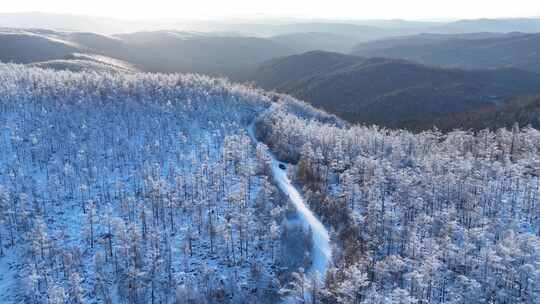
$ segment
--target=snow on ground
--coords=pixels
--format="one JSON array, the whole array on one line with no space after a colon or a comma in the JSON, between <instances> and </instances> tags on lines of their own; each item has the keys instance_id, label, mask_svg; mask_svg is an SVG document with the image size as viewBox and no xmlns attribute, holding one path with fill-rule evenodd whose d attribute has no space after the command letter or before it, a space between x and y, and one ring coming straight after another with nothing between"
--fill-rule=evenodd
<instances>
[{"instance_id":1,"label":"snow on ground","mask_svg":"<svg viewBox=\"0 0 540 304\"><path fill-rule=\"evenodd\" d=\"M17 262L18 255L15 250L4 250L5 256L0 259L0 303L9 303L14 302L15 293L13 292L16 290L17 276L18 269Z\"/></svg>"},{"instance_id":2,"label":"snow on ground","mask_svg":"<svg viewBox=\"0 0 540 304\"><path fill-rule=\"evenodd\" d=\"M287 175L287 170L281 169L279 165L282 164L285 166L289 165L278 161L276 157L270 152L271 160L272 158L271 167L273 176L280 190L286 193L297 210L300 218L306 228L310 228L312 232L313 247L311 257L312 255L312 265L308 272L312 273L317 272L321 275L321 279L324 279L324 275L327 267L331 259L331 251L328 231L320 221L307 206L302 196L296 188L291 182ZM249 135L254 142L258 142L255 135L253 122L249 127L248 130Z\"/></svg>"},{"instance_id":3,"label":"snow on ground","mask_svg":"<svg viewBox=\"0 0 540 304\"><path fill-rule=\"evenodd\" d=\"M331 258L331 251L328 231L327 231L325 227L307 206L301 195L296 188L291 182L287 175L287 171L280 168L279 167L280 162L272 155L272 173L280 189L287 194L298 211L299 215L305 226L310 228L312 232L313 245L312 260L312 266L309 272L319 272L323 276L326 270L326 268Z\"/></svg>"},{"instance_id":4,"label":"snow on ground","mask_svg":"<svg viewBox=\"0 0 540 304\"><path fill-rule=\"evenodd\" d=\"M127 75L83 74L59 73L12 66L5 68L7 87L12 87L0 109L0 184L12 198L17 198L17 210L29 210L28 225L18 216L16 245L5 249L6 257L0 257L0 303L18 303L24 298L33 303L49 303L49 286L62 288L71 299L75 293L86 303L129 302L148 303L152 295L161 303L174 303L176 287L187 298L199 303L208 298L228 299L245 298L250 302L255 297L277 298L277 281L281 252L276 240L269 237L270 225L258 224L264 221L281 223L280 213L271 213L273 188L262 197L261 189L268 178L242 169L254 169L257 164L249 138L242 134L244 122L251 120L265 101L237 94L226 85L220 91L216 81L195 80L189 84L183 84L195 76ZM59 85L44 84L40 92L26 92L25 79L16 86L9 86L10 79L26 71L38 79L59 81ZM89 96L84 102L72 103L71 90L89 95L92 89L109 85L111 89L98 91L115 102L95 106L100 99ZM44 253L33 256L34 247L27 246L38 229L46 243L41 248ZM83 207L90 199L95 205L94 213L84 212ZM20 97L27 93L38 100L28 104ZM132 284L131 274L140 276L139 284ZM8 235L8 229L1 223L2 237ZM102 241L109 231L110 247ZM144 103L131 100L136 93ZM54 92L55 98L45 99L49 91ZM28 280L31 273L37 273L35 280ZM35 288L26 288L26 284L35 282ZM60 267L66 259L70 263L64 268ZM218 110L222 105L231 111ZM99 284L101 292L94 291Z\"/></svg>"}]
</instances>

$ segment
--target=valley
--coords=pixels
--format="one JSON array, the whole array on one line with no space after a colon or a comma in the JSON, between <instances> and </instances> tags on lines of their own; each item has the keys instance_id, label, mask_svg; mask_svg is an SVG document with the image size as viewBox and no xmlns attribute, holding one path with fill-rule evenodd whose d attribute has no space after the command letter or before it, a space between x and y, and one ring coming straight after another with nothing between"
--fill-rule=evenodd
<instances>
[{"instance_id":1,"label":"valley","mask_svg":"<svg viewBox=\"0 0 540 304\"><path fill-rule=\"evenodd\" d=\"M251 78L265 89L287 93L303 100L307 100L313 105L354 123L374 124L392 128L417 128L423 124L434 126L437 119L490 105L500 105L517 96L540 94L540 74L513 69L471 70L431 67L400 59L374 58L366 58L327 52L316 51L272 60L262 65L252 73Z\"/></svg>"}]
</instances>

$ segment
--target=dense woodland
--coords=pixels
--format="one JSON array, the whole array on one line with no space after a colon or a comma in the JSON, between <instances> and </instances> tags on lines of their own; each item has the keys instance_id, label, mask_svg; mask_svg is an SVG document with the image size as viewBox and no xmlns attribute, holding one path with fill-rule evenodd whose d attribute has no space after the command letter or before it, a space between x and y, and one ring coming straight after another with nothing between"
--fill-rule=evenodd
<instances>
[{"instance_id":1,"label":"dense woodland","mask_svg":"<svg viewBox=\"0 0 540 304\"><path fill-rule=\"evenodd\" d=\"M324 287L318 290L318 299L325 303L538 303L540 290L540 131L530 128L500 129L494 132L486 130L475 133L458 131L443 134L435 130L415 135L406 131L361 127L345 128L288 114L284 106L275 106L258 121L259 135L283 159L298 163L295 177L304 188L306 199L326 224L332 228L334 265L327 272Z\"/></svg>"},{"instance_id":2,"label":"dense woodland","mask_svg":"<svg viewBox=\"0 0 540 304\"><path fill-rule=\"evenodd\" d=\"M255 146L245 132L245 126L270 103L268 98L251 89L200 76L190 76L141 74L135 75L55 72L6 65L0 67L0 262L1 268L0 303L255 303L274 302L290 271L306 265L309 243L306 231L291 225L284 218L291 215L287 203L268 177L268 154L263 145ZM287 242L294 242L300 253L292 255Z\"/></svg>"},{"instance_id":3,"label":"dense woodland","mask_svg":"<svg viewBox=\"0 0 540 304\"><path fill-rule=\"evenodd\" d=\"M56 72L13 65L0 65L0 303L278 303L285 297L295 303L538 303L540 291L540 130L519 127L479 132L454 131L444 134L436 130L420 133L350 125L287 96L272 96L261 91L202 76L184 75ZM331 232L333 262L320 282L309 270L310 232L295 223L295 211L284 194L277 189L270 173L270 151L291 164L290 173L312 208ZM253 142L245 130L255 120L257 138L266 144Z\"/></svg>"}]
</instances>

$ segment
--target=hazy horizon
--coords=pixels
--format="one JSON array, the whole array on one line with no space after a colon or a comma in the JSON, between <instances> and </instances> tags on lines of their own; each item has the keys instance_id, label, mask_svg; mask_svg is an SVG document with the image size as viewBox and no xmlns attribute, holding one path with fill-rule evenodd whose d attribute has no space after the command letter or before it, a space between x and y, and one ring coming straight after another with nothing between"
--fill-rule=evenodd
<instances>
[{"instance_id":1,"label":"hazy horizon","mask_svg":"<svg viewBox=\"0 0 540 304\"><path fill-rule=\"evenodd\" d=\"M482 0L473 2L462 0L458 0L451 3L436 3L432 1L418 0L396 3L390 0L382 0L375 3L366 4L350 1L337 0L331 3L311 3L307 0L294 1L278 0L269 3L244 0L233 0L223 3L210 0L201 0L196 2L182 3L175 3L165 0L156 0L149 3L131 3L125 0L115 1L96 0L91 3L62 0L53 0L45 2L36 0L22 0L4 4L0 9L0 14L25 13L36 13L78 15L136 21L150 21L184 19L189 21L208 20L228 20L233 19L255 20L259 19L340 20L399 20L422 21L448 21L461 19L502 18L534 18L540 16L540 2L531 0L520 0L512 2L497 2Z\"/></svg>"}]
</instances>

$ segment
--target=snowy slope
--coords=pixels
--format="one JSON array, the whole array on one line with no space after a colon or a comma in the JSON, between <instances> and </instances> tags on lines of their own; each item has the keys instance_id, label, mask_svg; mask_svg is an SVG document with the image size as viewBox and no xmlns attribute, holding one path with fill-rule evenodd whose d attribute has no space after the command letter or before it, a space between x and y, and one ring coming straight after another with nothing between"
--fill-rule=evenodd
<instances>
[{"instance_id":1,"label":"snowy slope","mask_svg":"<svg viewBox=\"0 0 540 304\"><path fill-rule=\"evenodd\" d=\"M198 76L110 73L70 73L11 65L0 65L0 148L0 235L6 256L0 258L0 299L5 303L17 303L16 298L32 303L49 303L49 298L59 302L132 303L174 303L186 299L194 303L210 301L223 303L264 299L263 304L278 301L283 269L290 267L288 253L280 234L284 212L278 189L271 184L244 130L247 124L270 104L269 99L258 91L221 80ZM15 235L12 246L9 239L12 231Z\"/></svg>"},{"instance_id":2,"label":"snowy slope","mask_svg":"<svg viewBox=\"0 0 540 304\"><path fill-rule=\"evenodd\" d=\"M331 249L328 231L307 206L302 196L290 180L285 169L280 168L280 165L287 167L287 164L277 160L276 156L270 153L271 159L271 166L272 174L278 186L289 198L298 211L299 216L306 228L311 229L313 242L312 257L312 264L310 272L318 272L323 280L328 263L331 261ZM255 135L254 126L253 122L248 128L248 133L254 142L258 142Z\"/></svg>"}]
</instances>

